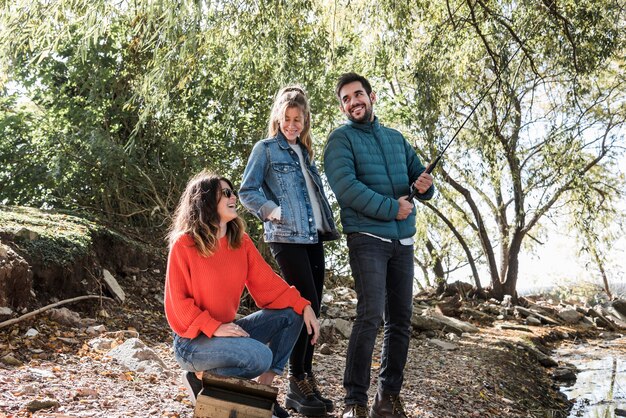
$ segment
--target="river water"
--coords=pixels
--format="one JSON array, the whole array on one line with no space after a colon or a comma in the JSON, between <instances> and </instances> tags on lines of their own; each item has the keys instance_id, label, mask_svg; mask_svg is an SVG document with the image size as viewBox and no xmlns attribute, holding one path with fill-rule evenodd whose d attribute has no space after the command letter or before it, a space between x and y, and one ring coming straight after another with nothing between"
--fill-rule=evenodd
<instances>
[{"instance_id":1,"label":"river water","mask_svg":"<svg viewBox=\"0 0 626 418\"><path fill-rule=\"evenodd\" d=\"M568 398L576 402L568 417L603 418L611 418L624 415L616 415L616 409L626 410L626 337L609 340L598 340L586 341L585 343L565 342L556 350L556 357L559 361L574 365L578 370L576 382L570 386L562 386L561 391L566 394Z\"/></svg>"}]
</instances>

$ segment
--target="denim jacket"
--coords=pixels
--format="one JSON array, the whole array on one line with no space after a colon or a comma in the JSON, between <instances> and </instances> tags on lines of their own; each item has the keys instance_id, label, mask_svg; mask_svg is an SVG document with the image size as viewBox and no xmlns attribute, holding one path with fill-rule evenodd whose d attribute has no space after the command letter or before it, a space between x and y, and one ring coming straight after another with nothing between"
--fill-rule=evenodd
<instances>
[{"instance_id":1,"label":"denim jacket","mask_svg":"<svg viewBox=\"0 0 626 418\"><path fill-rule=\"evenodd\" d=\"M305 244L318 243L318 229L320 239L324 241L337 239L339 235L336 229L330 206L324 192L319 172L303 147L303 151L306 167L315 185L322 215L322 225L315 226L313 210L298 156L291 148L280 130L275 137L262 140L256 143L250 155L245 169L239 194L242 204L253 214L264 222L264 236L266 242L276 242ZM281 219L272 221L267 218L277 206L281 206Z\"/></svg>"}]
</instances>

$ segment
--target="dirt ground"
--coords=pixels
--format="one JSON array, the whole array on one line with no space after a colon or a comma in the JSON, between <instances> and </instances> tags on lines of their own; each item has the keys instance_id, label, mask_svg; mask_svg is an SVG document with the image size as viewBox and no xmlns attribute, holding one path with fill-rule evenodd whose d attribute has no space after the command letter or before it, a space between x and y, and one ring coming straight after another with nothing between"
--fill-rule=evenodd
<instances>
[{"instance_id":1,"label":"dirt ground","mask_svg":"<svg viewBox=\"0 0 626 418\"><path fill-rule=\"evenodd\" d=\"M169 370L164 374L150 374L128 371L101 350L96 350L88 344L95 336L88 335L84 329L62 325L50 319L46 313L3 329L0 338L0 358L11 357L17 362L0 362L0 417L193 417L193 409L180 382L180 371L172 356L171 335L162 311L162 286L150 285L162 279L162 272L156 270L120 277L120 284L126 289L127 299L123 305L109 302L99 303L80 302L67 307L86 318L95 318L95 324L104 324L108 330L103 337L114 338L117 345L135 334L159 355ZM518 346L531 340L547 340L560 331L552 327L529 327L531 332L482 327L479 333L464 335L449 341L450 335L432 335L414 334L406 368L403 396L406 411L410 417L566 417L569 405L557 391L545 368L537 363L536 359ZM340 416L343 392L341 385L347 341L339 340L329 346L331 354L315 354L315 369L324 394L334 400L336 408L329 416ZM376 351L373 366L371 396L373 400L380 352ZM448 350L432 344L432 336L454 344L454 349ZM282 376L276 383L280 390L279 400L283 403L287 380ZM34 338L25 335L32 327L39 332Z\"/></svg>"}]
</instances>

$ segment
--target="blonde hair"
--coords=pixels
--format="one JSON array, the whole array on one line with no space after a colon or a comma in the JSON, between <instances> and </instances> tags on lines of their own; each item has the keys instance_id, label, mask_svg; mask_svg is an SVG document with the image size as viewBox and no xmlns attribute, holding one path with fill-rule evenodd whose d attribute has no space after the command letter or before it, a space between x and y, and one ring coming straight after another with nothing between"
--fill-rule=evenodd
<instances>
[{"instance_id":1,"label":"blonde hair","mask_svg":"<svg viewBox=\"0 0 626 418\"><path fill-rule=\"evenodd\" d=\"M313 158L312 141L310 130L311 114L307 96L304 88L298 85L293 85L282 88L276 95L271 112L268 125L268 137L272 137L276 136L280 129L280 123L285 116L287 109L297 107L302 113L304 118L303 123L303 129L300 135L300 140L306 149L311 159Z\"/></svg>"},{"instance_id":2,"label":"blonde hair","mask_svg":"<svg viewBox=\"0 0 626 418\"><path fill-rule=\"evenodd\" d=\"M220 218L217 210L217 206L222 196L220 181L224 181L234 190L230 180L207 171L202 171L190 179L181 197L173 216L173 221L168 234L169 248L171 249L179 237L184 234L190 235L193 240L198 251L205 256L211 256L218 248ZM239 248L242 243L245 227L243 220L238 217L227 223L226 237L230 248Z\"/></svg>"}]
</instances>

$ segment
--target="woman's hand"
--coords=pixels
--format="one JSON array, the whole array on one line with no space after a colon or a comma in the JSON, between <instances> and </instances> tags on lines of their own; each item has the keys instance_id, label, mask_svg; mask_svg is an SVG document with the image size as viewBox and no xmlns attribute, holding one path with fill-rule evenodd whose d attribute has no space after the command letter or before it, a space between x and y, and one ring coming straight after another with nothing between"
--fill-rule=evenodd
<instances>
[{"instance_id":1,"label":"woman's hand","mask_svg":"<svg viewBox=\"0 0 626 418\"><path fill-rule=\"evenodd\" d=\"M249 335L244 329L240 327L236 324L231 322L232 323L223 323L217 328L213 334L213 336L224 337L249 337Z\"/></svg>"},{"instance_id":2,"label":"woman's hand","mask_svg":"<svg viewBox=\"0 0 626 418\"><path fill-rule=\"evenodd\" d=\"M312 333L311 343L312 345L316 344L317 340L319 336L319 328L320 328L318 320L313 310L309 304L304 309L303 313L303 317L304 323L307 329L307 332L310 336Z\"/></svg>"}]
</instances>

